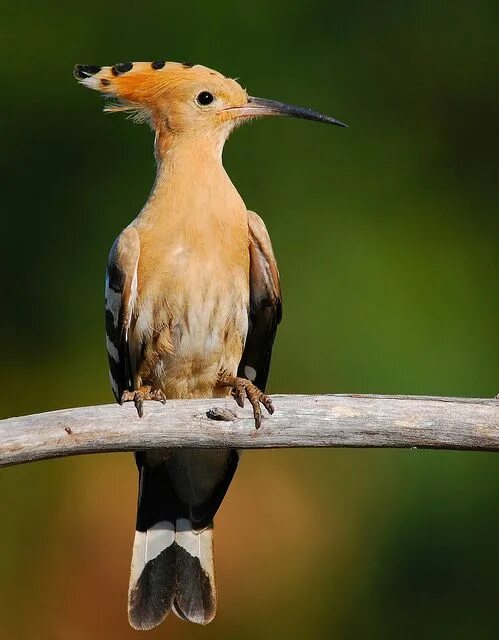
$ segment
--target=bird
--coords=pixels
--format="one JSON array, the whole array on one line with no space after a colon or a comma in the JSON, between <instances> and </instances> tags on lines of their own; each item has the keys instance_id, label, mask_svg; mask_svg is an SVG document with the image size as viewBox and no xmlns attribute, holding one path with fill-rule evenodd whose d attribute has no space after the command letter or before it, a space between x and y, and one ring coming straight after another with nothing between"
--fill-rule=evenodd
<instances>
[{"instance_id":1,"label":"bird","mask_svg":"<svg viewBox=\"0 0 499 640\"><path fill-rule=\"evenodd\" d=\"M222 165L222 150L229 135L238 125L265 116L287 116L346 127L341 121L313 110L249 95L237 81L202 65L162 61L128 62L107 66L77 64L72 73L81 84L108 97L105 112L123 112L137 122L148 122L154 133L154 152L158 169L152 190L140 213L118 236L111 249L107 265L105 294L106 340L111 388L118 403L133 402L140 418L144 411L144 402L174 399L233 397L241 408L247 398L252 407L256 429L262 427L262 405L270 415L275 411L271 399L265 392L275 335L282 316L282 298L279 273L269 234L260 215L248 209ZM235 449L206 450L178 448L135 452L139 477L138 506L128 596L128 618L133 629L149 630L161 623L170 611L192 623L207 624L214 619L217 603L213 551L213 521L238 466L239 454Z\"/></svg>"}]
</instances>

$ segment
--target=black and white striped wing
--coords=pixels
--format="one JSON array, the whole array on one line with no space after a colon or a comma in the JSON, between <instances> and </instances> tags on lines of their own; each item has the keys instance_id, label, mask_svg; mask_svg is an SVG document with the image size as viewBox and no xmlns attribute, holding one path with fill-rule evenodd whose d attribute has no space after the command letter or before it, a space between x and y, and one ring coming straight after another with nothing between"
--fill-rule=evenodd
<instances>
[{"instance_id":1,"label":"black and white striped wing","mask_svg":"<svg viewBox=\"0 0 499 640\"><path fill-rule=\"evenodd\" d=\"M260 390L264 391L267 381L272 353L272 349L278 325L282 316L282 299L278 269L268 232L262 219L254 212L248 210L248 216L250 263L250 293L249 326L244 352L238 370L238 375L252 381Z\"/></svg>"},{"instance_id":2,"label":"black and white striped wing","mask_svg":"<svg viewBox=\"0 0 499 640\"><path fill-rule=\"evenodd\" d=\"M114 243L110 253L107 266L105 295L106 309L106 344L108 355L110 380L115 398L119 402L124 391L135 389L136 364L133 355L130 343L130 327L137 296L137 268L140 252L140 244L138 235L134 227L129 226L118 237Z\"/></svg>"}]
</instances>

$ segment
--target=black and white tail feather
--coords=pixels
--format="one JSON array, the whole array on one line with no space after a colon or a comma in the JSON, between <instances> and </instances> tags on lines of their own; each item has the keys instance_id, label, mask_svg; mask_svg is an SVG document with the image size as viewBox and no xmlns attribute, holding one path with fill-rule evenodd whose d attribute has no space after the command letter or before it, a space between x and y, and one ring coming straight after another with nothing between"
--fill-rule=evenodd
<instances>
[{"instance_id":1,"label":"black and white tail feather","mask_svg":"<svg viewBox=\"0 0 499 640\"><path fill-rule=\"evenodd\" d=\"M171 459L178 455L173 452L169 455L168 466L163 459L156 460L146 453L135 454L139 471L139 492L136 531L133 550L129 590L129 619L131 626L138 630L147 630L159 625L171 610L182 619L201 624L207 624L215 617L217 600L214 569L213 546L213 517L218 509L237 467L238 455L236 451L230 451L228 459L214 459L212 467L222 462L218 483L210 489L209 499L196 500L197 496L192 495L190 500L185 501L185 494L191 492L187 482L183 487L174 479L186 474L176 474L172 477L171 470L190 465L190 458Z\"/></svg>"},{"instance_id":2,"label":"black and white tail feather","mask_svg":"<svg viewBox=\"0 0 499 640\"><path fill-rule=\"evenodd\" d=\"M180 518L173 523L168 521L158 522L145 532L137 531L134 544L129 593L129 622L136 630L148 630L161 623L171 609L182 619L201 624L207 624L214 618L216 611L216 592L213 555L213 528L211 524L202 530L194 530L191 520Z\"/></svg>"}]
</instances>

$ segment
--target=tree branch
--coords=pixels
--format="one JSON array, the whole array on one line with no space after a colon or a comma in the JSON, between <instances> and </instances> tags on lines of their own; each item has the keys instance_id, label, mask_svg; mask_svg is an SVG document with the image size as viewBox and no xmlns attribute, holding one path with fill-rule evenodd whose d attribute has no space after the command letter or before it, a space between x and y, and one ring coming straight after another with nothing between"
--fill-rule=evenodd
<instances>
[{"instance_id":1,"label":"tree branch","mask_svg":"<svg viewBox=\"0 0 499 640\"><path fill-rule=\"evenodd\" d=\"M133 406L102 405L61 410L0 421L0 466L79 454L175 447L240 448L319 447L378 447L497 451L499 447L499 400L402 396L344 395L275 395L273 399L276 410L273 416L264 419L261 430L255 431L251 410L240 410L231 399L171 400L164 406L155 402L146 403L144 419L139 420ZM206 410L214 406L222 410L211 412Z\"/></svg>"}]
</instances>

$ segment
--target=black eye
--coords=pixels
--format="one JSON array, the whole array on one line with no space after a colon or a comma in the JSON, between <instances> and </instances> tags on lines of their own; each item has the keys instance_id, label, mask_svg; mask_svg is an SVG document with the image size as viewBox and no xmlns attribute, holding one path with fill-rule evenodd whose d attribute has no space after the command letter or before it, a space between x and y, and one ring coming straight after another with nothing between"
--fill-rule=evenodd
<instances>
[{"instance_id":1,"label":"black eye","mask_svg":"<svg viewBox=\"0 0 499 640\"><path fill-rule=\"evenodd\" d=\"M214 98L213 94L209 92L205 91L199 93L196 99L196 100L200 105L205 106L210 104L213 102Z\"/></svg>"}]
</instances>

